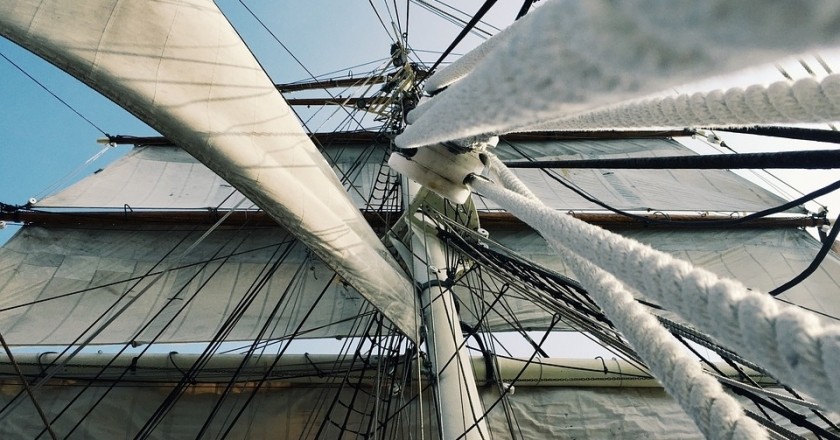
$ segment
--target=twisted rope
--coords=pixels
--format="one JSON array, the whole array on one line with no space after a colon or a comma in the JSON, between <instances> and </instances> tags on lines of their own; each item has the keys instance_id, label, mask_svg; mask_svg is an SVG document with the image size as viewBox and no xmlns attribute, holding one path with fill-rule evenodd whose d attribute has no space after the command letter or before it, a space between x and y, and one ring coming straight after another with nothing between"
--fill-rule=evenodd
<instances>
[{"instance_id":1,"label":"twisted rope","mask_svg":"<svg viewBox=\"0 0 840 440\"><path fill-rule=\"evenodd\" d=\"M473 180L471 186L526 222L548 239L558 241L581 257L609 272L628 286L641 292L747 358L759 364L784 383L802 389L828 408L840 410L840 369L836 368L840 360L840 326L824 323L815 315L795 307L781 304L765 294L749 290L738 282L726 279L632 240L620 236L560 213L512 192L479 180Z\"/></svg>"},{"instance_id":2,"label":"twisted rope","mask_svg":"<svg viewBox=\"0 0 840 440\"><path fill-rule=\"evenodd\" d=\"M840 74L832 74L818 82L811 78L804 78L792 83L784 81L776 82L769 86L753 85L743 89L739 87L689 95L683 94L676 97L655 98L587 113L546 123L528 129L596 129L626 127L674 127L752 125L759 124L834 121L840 119Z\"/></svg>"},{"instance_id":3,"label":"twisted rope","mask_svg":"<svg viewBox=\"0 0 840 440\"><path fill-rule=\"evenodd\" d=\"M566 249L557 240L548 241L557 250L606 314L628 340L666 390L694 421L698 428L707 438L724 439L758 439L767 437L767 432L745 414L737 400L725 393L719 382L704 372L699 363L685 352L677 342L652 314L647 311L617 279L603 270L587 262Z\"/></svg>"}]
</instances>

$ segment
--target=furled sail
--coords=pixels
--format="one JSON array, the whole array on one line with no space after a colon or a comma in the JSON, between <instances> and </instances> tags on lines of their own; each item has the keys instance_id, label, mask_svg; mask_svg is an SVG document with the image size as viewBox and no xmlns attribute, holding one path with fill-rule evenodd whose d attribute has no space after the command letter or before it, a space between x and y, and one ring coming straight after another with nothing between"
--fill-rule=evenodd
<instances>
[{"instance_id":1,"label":"furled sail","mask_svg":"<svg viewBox=\"0 0 840 440\"><path fill-rule=\"evenodd\" d=\"M70 73L142 119L212 169L299 238L411 338L416 338L419 318L413 304L414 289L346 195L338 180L301 128L293 114L234 29L211 1L143 2L104 0L87 2L27 1L6 3L0 6L0 33Z\"/></svg>"},{"instance_id":2,"label":"furled sail","mask_svg":"<svg viewBox=\"0 0 840 440\"><path fill-rule=\"evenodd\" d=\"M429 78L432 84L444 84L468 71L468 75L422 106L422 115L397 138L398 145L408 148L484 134L509 133L666 90L674 86L705 79L786 56L793 52L819 48L837 43L840 32L836 24L840 16L840 5L831 1L816 1L797 7L787 2L743 1L734 4L725 0L664 2L657 0L622 2L576 0L548 2L512 25L508 30L484 44L492 47L475 49L481 56L464 57L480 60L471 66L456 65L458 73L441 72L445 79Z\"/></svg>"}]
</instances>

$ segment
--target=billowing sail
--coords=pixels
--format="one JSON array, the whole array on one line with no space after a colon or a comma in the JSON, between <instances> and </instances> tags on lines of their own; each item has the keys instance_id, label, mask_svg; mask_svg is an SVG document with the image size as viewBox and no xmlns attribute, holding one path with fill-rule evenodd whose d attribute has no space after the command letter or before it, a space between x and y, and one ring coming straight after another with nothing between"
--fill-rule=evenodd
<instances>
[{"instance_id":1,"label":"billowing sail","mask_svg":"<svg viewBox=\"0 0 840 440\"><path fill-rule=\"evenodd\" d=\"M346 196L343 189L257 61L212 1L141 2L105 0L79 3L29 1L3 4L0 14L0 33L43 57L110 98L171 139L240 190L309 247L413 339L418 325L411 285Z\"/></svg>"}]
</instances>

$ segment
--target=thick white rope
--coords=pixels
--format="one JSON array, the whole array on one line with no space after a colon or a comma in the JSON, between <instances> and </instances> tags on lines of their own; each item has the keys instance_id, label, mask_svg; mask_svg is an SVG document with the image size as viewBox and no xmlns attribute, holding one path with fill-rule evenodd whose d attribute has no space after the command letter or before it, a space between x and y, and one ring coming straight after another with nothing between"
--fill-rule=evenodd
<instances>
[{"instance_id":1,"label":"thick white rope","mask_svg":"<svg viewBox=\"0 0 840 440\"><path fill-rule=\"evenodd\" d=\"M762 366L781 381L811 395L827 408L835 410L840 408L840 326L823 323L816 315L795 307L781 304L766 294L749 290L739 282L720 278L714 274L632 240L588 224L488 182L476 179L470 185L475 189L527 223L549 240L556 240L581 257L609 272L630 287L644 294L743 356Z\"/></svg>"},{"instance_id":2,"label":"thick white rope","mask_svg":"<svg viewBox=\"0 0 840 440\"><path fill-rule=\"evenodd\" d=\"M835 0L814 0L803 2L784 0L623 0L556 0L546 2L516 22L493 49L476 57L481 59L466 76L432 99L430 108L395 140L400 148L411 148L488 133L506 133L529 127L540 121L551 121L638 99L682 85L780 59L789 55L823 48L840 42L840 3Z\"/></svg>"},{"instance_id":3,"label":"thick white rope","mask_svg":"<svg viewBox=\"0 0 840 440\"><path fill-rule=\"evenodd\" d=\"M740 404L731 396L725 393L719 382L710 375L705 373L696 359L686 353L684 349L660 323L657 319L635 300L633 296L616 278L567 250L557 241L549 240L550 244L558 251L596 302L630 343L665 389L694 421L698 428L707 438L722 439L754 439L767 438L767 432L745 414Z\"/></svg>"},{"instance_id":4,"label":"thick white rope","mask_svg":"<svg viewBox=\"0 0 840 440\"><path fill-rule=\"evenodd\" d=\"M486 153L485 157L487 157L490 170L495 173L503 187L534 201L539 201L536 195L495 155L491 153Z\"/></svg>"},{"instance_id":5,"label":"thick white rope","mask_svg":"<svg viewBox=\"0 0 840 440\"><path fill-rule=\"evenodd\" d=\"M503 42L506 37L510 35L511 29L515 29L516 23L491 37L472 50L428 78L425 85L425 90L431 93L448 86L467 76L484 58Z\"/></svg>"},{"instance_id":6,"label":"thick white rope","mask_svg":"<svg viewBox=\"0 0 840 440\"><path fill-rule=\"evenodd\" d=\"M694 421L700 431L708 438L766 438L766 431L745 415L740 404L733 398L724 392L719 382L703 371L696 359L688 355L656 318L637 302L625 286L612 275L583 259L562 245L559 241L546 237L549 243L568 264L598 305L627 339L665 389ZM488 155L489 164L500 180L501 185L511 191L540 204L536 196L494 155Z\"/></svg>"},{"instance_id":7,"label":"thick white rope","mask_svg":"<svg viewBox=\"0 0 840 440\"><path fill-rule=\"evenodd\" d=\"M682 94L678 96L651 99L587 113L578 116L545 123L530 127L526 130L580 130L628 127L670 127L723 126L805 122L824 122L840 120L840 74L832 74L819 82L809 77L792 83L781 81L768 86L754 85L744 89L738 87L725 90L717 90L706 93Z\"/></svg>"}]
</instances>

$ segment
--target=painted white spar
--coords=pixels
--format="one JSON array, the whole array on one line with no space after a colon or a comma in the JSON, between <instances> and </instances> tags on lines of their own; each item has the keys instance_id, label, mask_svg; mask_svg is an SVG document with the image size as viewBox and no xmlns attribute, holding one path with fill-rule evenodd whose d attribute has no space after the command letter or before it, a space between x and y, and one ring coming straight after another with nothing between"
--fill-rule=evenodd
<instances>
[{"instance_id":1,"label":"painted white spar","mask_svg":"<svg viewBox=\"0 0 840 440\"><path fill-rule=\"evenodd\" d=\"M110 0L71 2L32 0L0 4L0 34L58 66L137 116L198 159L241 192L302 241L415 342L419 318L411 300L415 290L347 196L344 188L307 136L263 69L212 0L145 2Z\"/></svg>"},{"instance_id":2,"label":"painted white spar","mask_svg":"<svg viewBox=\"0 0 840 440\"><path fill-rule=\"evenodd\" d=\"M451 289L442 286L438 283L446 279L446 255L442 244L434 233L434 228L419 218L410 219L413 260L413 274L416 282L422 286L421 297L426 325L429 329L427 343L436 385L436 391L441 403L441 422L444 438L484 439L490 437L486 419L482 416L484 411L474 376L464 372L472 370L469 352L465 344Z\"/></svg>"}]
</instances>

